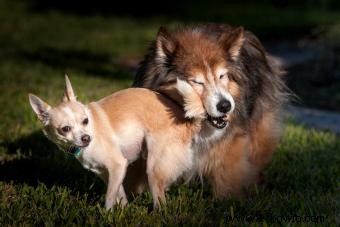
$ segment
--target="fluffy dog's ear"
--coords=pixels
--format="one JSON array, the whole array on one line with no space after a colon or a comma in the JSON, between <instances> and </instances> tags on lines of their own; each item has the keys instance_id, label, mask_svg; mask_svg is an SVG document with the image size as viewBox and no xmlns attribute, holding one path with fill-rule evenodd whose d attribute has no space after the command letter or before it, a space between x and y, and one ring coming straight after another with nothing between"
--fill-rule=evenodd
<instances>
[{"instance_id":1,"label":"fluffy dog's ear","mask_svg":"<svg viewBox=\"0 0 340 227\"><path fill-rule=\"evenodd\" d=\"M233 61L237 61L240 54L240 52L244 42L244 29L241 25L241 27L236 28L229 32L230 33L225 33L220 37L219 41L225 48L227 50L230 57Z\"/></svg>"},{"instance_id":2,"label":"fluffy dog's ear","mask_svg":"<svg viewBox=\"0 0 340 227\"><path fill-rule=\"evenodd\" d=\"M157 34L156 43L156 52L157 58L161 60L162 61L164 61L173 54L177 47L177 42L173 36L163 27L160 27Z\"/></svg>"},{"instance_id":3,"label":"fluffy dog's ear","mask_svg":"<svg viewBox=\"0 0 340 227\"><path fill-rule=\"evenodd\" d=\"M73 90L71 83L67 75L65 73L65 87L64 94L62 99L64 102L69 101L76 101L76 97Z\"/></svg>"},{"instance_id":4,"label":"fluffy dog's ear","mask_svg":"<svg viewBox=\"0 0 340 227\"><path fill-rule=\"evenodd\" d=\"M47 104L47 103L43 101L38 97L32 94L29 94L29 101L31 106L33 110L36 114L39 119L43 124L47 124L49 119L49 111L51 108L51 106Z\"/></svg>"},{"instance_id":5,"label":"fluffy dog's ear","mask_svg":"<svg viewBox=\"0 0 340 227\"><path fill-rule=\"evenodd\" d=\"M184 80L177 78L177 81L176 86L178 91L182 96L184 101L183 105L185 113L185 117L190 119L194 118L198 119L202 119L205 118L205 113L206 113L201 100L199 96L189 83Z\"/></svg>"}]
</instances>

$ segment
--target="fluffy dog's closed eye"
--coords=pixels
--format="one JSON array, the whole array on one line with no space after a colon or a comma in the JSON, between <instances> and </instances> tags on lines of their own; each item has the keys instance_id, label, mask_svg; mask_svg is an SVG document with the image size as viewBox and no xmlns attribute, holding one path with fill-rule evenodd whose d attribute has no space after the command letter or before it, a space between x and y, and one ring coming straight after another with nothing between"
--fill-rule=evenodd
<instances>
[{"instance_id":1,"label":"fluffy dog's closed eye","mask_svg":"<svg viewBox=\"0 0 340 227\"><path fill-rule=\"evenodd\" d=\"M59 105L52 107L34 95L30 94L29 99L31 106L43 124L44 134L62 150L74 154L84 167L94 172L107 183L107 189L105 205L108 210L116 203L120 201L123 205L127 203L123 182L128 165L141 157L142 148L144 144L147 153L146 170L149 186L153 196L154 206L158 207L161 202L165 203L165 190L184 173L192 168L193 162L192 139L200 129L200 122L204 112L203 106L199 104L196 92L185 90L185 94L189 97L187 110L190 114L189 118L196 118L191 121L184 117L184 113L180 107L172 101L161 94L140 88L128 89L117 92L99 101L84 105L77 100L68 77L66 77L66 87L63 100ZM177 84L179 92L189 85L184 81L178 79ZM191 100L195 100L195 106L190 105Z\"/></svg>"}]
</instances>

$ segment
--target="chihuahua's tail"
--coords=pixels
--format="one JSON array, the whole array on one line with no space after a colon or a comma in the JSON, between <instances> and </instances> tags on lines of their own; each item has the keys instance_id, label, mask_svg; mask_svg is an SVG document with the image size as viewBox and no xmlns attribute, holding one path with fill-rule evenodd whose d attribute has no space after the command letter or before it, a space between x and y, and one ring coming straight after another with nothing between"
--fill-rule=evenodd
<instances>
[{"instance_id":1,"label":"chihuahua's tail","mask_svg":"<svg viewBox=\"0 0 340 227\"><path fill-rule=\"evenodd\" d=\"M205 118L206 116L206 112L204 108L203 104L199 96L189 83L184 80L177 78L177 88L178 92L182 95L184 101L183 105L185 113L185 117L189 119L201 120Z\"/></svg>"}]
</instances>

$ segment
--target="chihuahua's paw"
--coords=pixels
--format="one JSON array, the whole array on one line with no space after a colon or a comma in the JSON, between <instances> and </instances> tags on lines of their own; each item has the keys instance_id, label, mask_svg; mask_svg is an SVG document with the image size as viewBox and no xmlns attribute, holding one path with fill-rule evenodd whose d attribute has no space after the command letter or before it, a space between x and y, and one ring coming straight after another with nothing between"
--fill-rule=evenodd
<instances>
[{"instance_id":1,"label":"chihuahua's paw","mask_svg":"<svg viewBox=\"0 0 340 227\"><path fill-rule=\"evenodd\" d=\"M113 208L114 202L116 200L110 199L106 199L105 204L106 211L107 210L111 210Z\"/></svg>"},{"instance_id":2,"label":"chihuahua's paw","mask_svg":"<svg viewBox=\"0 0 340 227\"><path fill-rule=\"evenodd\" d=\"M116 200L116 204L117 204L122 207L125 207L128 203L128 201L126 197L120 197L122 198L117 198Z\"/></svg>"}]
</instances>

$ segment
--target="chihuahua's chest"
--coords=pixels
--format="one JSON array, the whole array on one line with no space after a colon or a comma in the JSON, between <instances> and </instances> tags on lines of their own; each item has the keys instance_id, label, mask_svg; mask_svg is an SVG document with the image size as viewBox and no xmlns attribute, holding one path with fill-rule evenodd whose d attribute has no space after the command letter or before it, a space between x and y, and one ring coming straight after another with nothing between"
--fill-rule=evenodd
<instances>
[{"instance_id":1,"label":"chihuahua's chest","mask_svg":"<svg viewBox=\"0 0 340 227\"><path fill-rule=\"evenodd\" d=\"M91 149L85 149L83 150L82 150L78 158L77 158L84 168L98 175L103 176L106 172L105 173L106 169L104 163L104 162L100 156L99 157L97 152L97 154Z\"/></svg>"}]
</instances>

